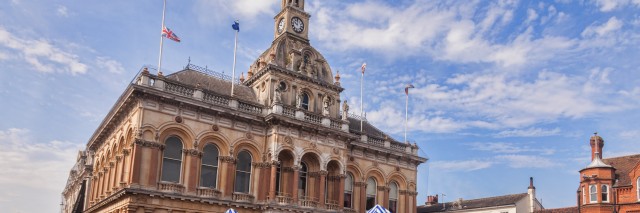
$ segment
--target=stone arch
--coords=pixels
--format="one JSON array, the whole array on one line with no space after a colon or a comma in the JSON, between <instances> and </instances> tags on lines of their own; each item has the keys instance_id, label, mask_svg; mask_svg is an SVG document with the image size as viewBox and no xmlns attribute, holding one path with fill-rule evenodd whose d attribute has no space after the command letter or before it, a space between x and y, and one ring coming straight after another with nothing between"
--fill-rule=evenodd
<instances>
[{"instance_id":1,"label":"stone arch","mask_svg":"<svg viewBox=\"0 0 640 213\"><path fill-rule=\"evenodd\" d=\"M363 176L364 175L362 171L359 167L358 165L354 164L349 164L347 167L347 172L351 172L352 176L353 175L355 183L356 182L360 182L364 181Z\"/></svg>"},{"instance_id":2,"label":"stone arch","mask_svg":"<svg viewBox=\"0 0 640 213\"><path fill-rule=\"evenodd\" d=\"M383 172L377 168L373 167L370 167L365 174L366 174L364 177L365 182L367 178L372 177L375 179L379 186L380 185L383 183L387 183L385 176Z\"/></svg>"},{"instance_id":3,"label":"stone arch","mask_svg":"<svg viewBox=\"0 0 640 213\"><path fill-rule=\"evenodd\" d=\"M231 155L234 157L236 157L240 151L244 150L248 151L251 155L254 162L258 162L260 159L261 153L259 148L253 143L249 142L245 140L235 143L234 142L233 148L229 150Z\"/></svg>"},{"instance_id":4,"label":"stone arch","mask_svg":"<svg viewBox=\"0 0 640 213\"><path fill-rule=\"evenodd\" d=\"M163 125L160 127L159 134L158 142L164 144L166 139L173 135L178 136L182 141L183 145L183 149L189 147L193 147L194 135L190 128L188 126L181 124L177 124L173 124Z\"/></svg>"},{"instance_id":5,"label":"stone arch","mask_svg":"<svg viewBox=\"0 0 640 213\"><path fill-rule=\"evenodd\" d=\"M407 178L400 172L396 171L387 176L387 181L388 179L387 185L388 185L393 181L395 181L398 185L399 189L407 189L407 184L408 186Z\"/></svg>"},{"instance_id":6,"label":"stone arch","mask_svg":"<svg viewBox=\"0 0 640 213\"><path fill-rule=\"evenodd\" d=\"M229 153L230 151L230 146L229 141L224 135L216 133L206 133L197 136L198 140L197 138L198 145L195 149L202 151L207 144L214 144L218 148L220 153Z\"/></svg>"},{"instance_id":7,"label":"stone arch","mask_svg":"<svg viewBox=\"0 0 640 213\"><path fill-rule=\"evenodd\" d=\"M299 162L305 162L310 172L316 172L321 170L321 159L319 154L314 150L307 150L302 154L299 160Z\"/></svg>"},{"instance_id":8,"label":"stone arch","mask_svg":"<svg viewBox=\"0 0 640 213\"><path fill-rule=\"evenodd\" d=\"M125 134L125 141L124 146L127 146L132 144L134 137L134 132L133 128L129 127Z\"/></svg>"}]
</instances>

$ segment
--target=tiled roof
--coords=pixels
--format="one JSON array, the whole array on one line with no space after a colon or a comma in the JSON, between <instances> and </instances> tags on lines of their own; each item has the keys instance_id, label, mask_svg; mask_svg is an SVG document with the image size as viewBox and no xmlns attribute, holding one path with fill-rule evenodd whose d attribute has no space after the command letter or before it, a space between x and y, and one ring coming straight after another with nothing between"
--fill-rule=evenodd
<instances>
[{"instance_id":1,"label":"tiled roof","mask_svg":"<svg viewBox=\"0 0 640 213\"><path fill-rule=\"evenodd\" d=\"M467 200L463 200L461 204L461 208L456 208L454 205L455 202L446 202L446 210L444 209L445 205L441 203L429 206L424 205L418 207L418 213L423 213L440 212L460 210L467 209L472 209L490 207L499 206L512 205L523 199L529 195L526 193L519 194L515 194L500 196L483 198L477 199Z\"/></svg>"},{"instance_id":2,"label":"tiled roof","mask_svg":"<svg viewBox=\"0 0 640 213\"><path fill-rule=\"evenodd\" d=\"M365 120L363 123L362 121L362 128L364 133L370 136L373 136L381 139L385 139L387 137L391 140L395 141L395 140L382 131L377 128ZM361 122L359 119L350 117L348 119L349 123L350 121L349 126L350 132L354 133L355 132L360 132L360 128Z\"/></svg>"},{"instance_id":3,"label":"tiled roof","mask_svg":"<svg viewBox=\"0 0 640 213\"><path fill-rule=\"evenodd\" d=\"M629 174L634 167L640 163L640 154L633 155L611 158L603 159L604 162L612 166L616 169L615 173L618 177L618 181L616 182L615 186L623 186L632 185L632 181L629 176Z\"/></svg>"},{"instance_id":4,"label":"tiled roof","mask_svg":"<svg viewBox=\"0 0 640 213\"><path fill-rule=\"evenodd\" d=\"M544 209L533 211L536 213L575 213L579 212L578 207L566 207L562 208L548 209Z\"/></svg>"},{"instance_id":5,"label":"tiled roof","mask_svg":"<svg viewBox=\"0 0 640 213\"><path fill-rule=\"evenodd\" d=\"M195 70L186 69L166 76L166 80L167 79L179 82L183 84L190 85L195 87L199 83L201 88L218 94L223 95L229 96L231 89L231 82L214 77ZM244 85L240 85L236 84L234 88L235 92L234 96L243 100L255 103L257 103L257 99L255 94L253 90L249 87Z\"/></svg>"}]
</instances>

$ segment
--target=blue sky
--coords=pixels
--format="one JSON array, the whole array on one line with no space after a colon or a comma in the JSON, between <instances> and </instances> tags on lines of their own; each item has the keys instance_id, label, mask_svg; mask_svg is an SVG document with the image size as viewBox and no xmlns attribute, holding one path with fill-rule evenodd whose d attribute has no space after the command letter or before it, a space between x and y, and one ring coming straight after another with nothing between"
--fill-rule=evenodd
<instances>
[{"instance_id":1,"label":"blue sky","mask_svg":"<svg viewBox=\"0 0 640 213\"><path fill-rule=\"evenodd\" d=\"M365 108L368 120L401 140L404 114L404 84L414 83L410 98L409 138L422 148L421 154L430 158L430 162L419 167L419 203L423 203L428 194L445 193L445 200L474 198L526 192L528 177L534 176L539 200L548 208L574 205L579 176L577 171L589 163L588 138L597 130L605 140L605 157L640 153L640 131L636 121L640 119L640 21L638 0L460 1L387 0L326 1L308 0L306 9L312 16L309 28L311 43L326 56L334 72L339 70L346 90L342 95L355 111L359 109L359 67L364 61L368 64L365 86ZM0 5L0 115L0 189L0 209L16 212L52 212L57 209L68 172L75 160L77 150L81 149L122 91L142 66L157 64L162 4L160 0L129 1L1 0ZM167 73L178 71L191 59L192 63L230 74L233 60L233 32L230 26L235 19L242 20L238 56L238 70L242 73L273 40L273 17L279 9L279 1L249 0L169 0L166 23L182 40L181 44L166 40L163 70Z\"/></svg>"}]
</instances>

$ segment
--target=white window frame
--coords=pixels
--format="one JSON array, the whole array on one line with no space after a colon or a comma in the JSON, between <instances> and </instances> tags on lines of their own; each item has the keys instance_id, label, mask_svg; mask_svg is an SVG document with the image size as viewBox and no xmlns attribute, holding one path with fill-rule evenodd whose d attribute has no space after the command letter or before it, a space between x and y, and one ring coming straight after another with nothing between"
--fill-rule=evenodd
<instances>
[{"instance_id":1,"label":"white window frame","mask_svg":"<svg viewBox=\"0 0 640 213\"><path fill-rule=\"evenodd\" d=\"M354 185L354 180L353 175L349 172L348 172L346 173L347 177L345 180L345 189L343 193L347 195L347 191L350 195L350 202L349 200L350 205L349 207L344 207L346 208L354 209L354 202L353 204L354 197L353 189ZM348 190L347 189L346 185L349 184L351 188L352 189ZM344 206L344 202L342 205Z\"/></svg>"},{"instance_id":2,"label":"white window frame","mask_svg":"<svg viewBox=\"0 0 640 213\"><path fill-rule=\"evenodd\" d=\"M251 162L250 160L249 167L250 165L249 170L248 172L244 171L239 171L237 167L237 162L236 164L236 168L233 175L237 177L237 174L238 172L247 173L249 174L249 179L248 183L249 185L246 194L252 194L252 190L251 185L252 187L253 170L253 166L252 164L254 159L252 155L252 153L247 150L241 150L236 156L236 161L238 158L240 153L245 152L249 155ZM235 185L237 180L235 177L234 180L233 193L246 193L244 192L240 192L236 191L236 187Z\"/></svg>"},{"instance_id":3,"label":"white window frame","mask_svg":"<svg viewBox=\"0 0 640 213\"><path fill-rule=\"evenodd\" d=\"M587 198L586 193L587 193L585 188L586 187L582 186L582 198L583 202L581 203L586 204L587 202Z\"/></svg>"},{"instance_id":4,"label":"white window frame","mask_svg":"<svg viewBox=\"0 0 640 213\"><path fill-rule=\"evenodd\" d=\"M637 179L636 183L637 197L638 201L640 201L640 175Z\"/></svg>"},{"instance_id":5,"label":"white window frame","mask_svg":"<svg viewBox=\"0 0 640 213\"><path fill-rule=\"evenodd\" d=\"M215 166L207 164L204 163L206 162L201 161L200 172L202 173L202 167L215 167L216 173L216 180L213 188L218 188L218 184L220 171L219 169L220 165L219 159L220 155L220 150L218 146L216 144L212 143L207 143L203 148L203 153L202 151L203 157L205 153L204 150L207 146L214 146L217 152L218 158L217 157L216 162L217 163ZM200 176L200 181L199 186L202 187L203 187L202 181L202 174Z\"/></svg>"},{"instance_id":6,"label":"white window frame","mask_svg":"<svg viewBox=\"0 0 640 213\"><path fill-rule=\"evenodd\" d=\"M160 181L163 182L171 183L175 183L179 184L182 183L182 177L183 165L185 156L183 152L185 145L181 137L180 137L176 135L171 135L164 140L165 142L165 150L163 150L162 155L161 164L162 162L160 169L161 169L160 174ZM180 161L180 167L178 175L178 182L168 181L163 180L163 172L164 174L163 168L165 159L176 161ZM180 159L176 159L168 157L165 156L166 149L166 145L167 141L171 138L175 138L178 139L179 143L181 144L180 149L179 151L181 156Z\"/></svg>"},{"instance_id":7,"label":"white window frame","mask_svg":"<svg viewBox=\"0 0 640 213\"><path fill-rule=\"evenodd\" d=\"M593 184L591 185L589 185L589 203L597 203L598 199L597 185ZM595 197L595 201L594 199Z\"/></svg>"},{"instance_id":8,"label":"white window frame","mask_svg":"<svg viewBox=\"0 0 640 213\"><path fill-rule=\"evenodd\" d=\"M609 186L604 184L602 185L601 186L601 194L605 194L607 195L603 197L602 202L605 203L609 203L610 201L610 191L611 191ZM605 191L604 189L606 189L606 193ZM606 200L604 199L605 197L606 199Z\"/></svg>"}]
</instances>

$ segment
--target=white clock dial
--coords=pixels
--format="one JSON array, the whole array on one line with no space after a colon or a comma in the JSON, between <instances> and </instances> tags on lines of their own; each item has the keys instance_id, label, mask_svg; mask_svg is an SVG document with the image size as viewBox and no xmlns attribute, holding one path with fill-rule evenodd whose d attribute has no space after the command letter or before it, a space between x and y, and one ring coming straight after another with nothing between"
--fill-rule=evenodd
<instances>
[{"instance_id":1,"label":"white clock dial","mask_svg":"<svg viewBox=\"0 0 640 213\"><path fill-rule=\"evenodd\" d=\"M278 26L278 33L282 33L284 29L285 23L285 19L280 19Z\"/></svg>"},{"instance_id":2,"label":"white clock dial","mask_svg":"<svg viewBox=\"0 0 640 213\"><path fill-rule=\"evenodd\" d=\"M293 17L291 21L292 21L292 26L294 31L298 33L301 33L304 29L304 25L303 21L299 18L297 17Z\"/></svg>"}]
</instances>

